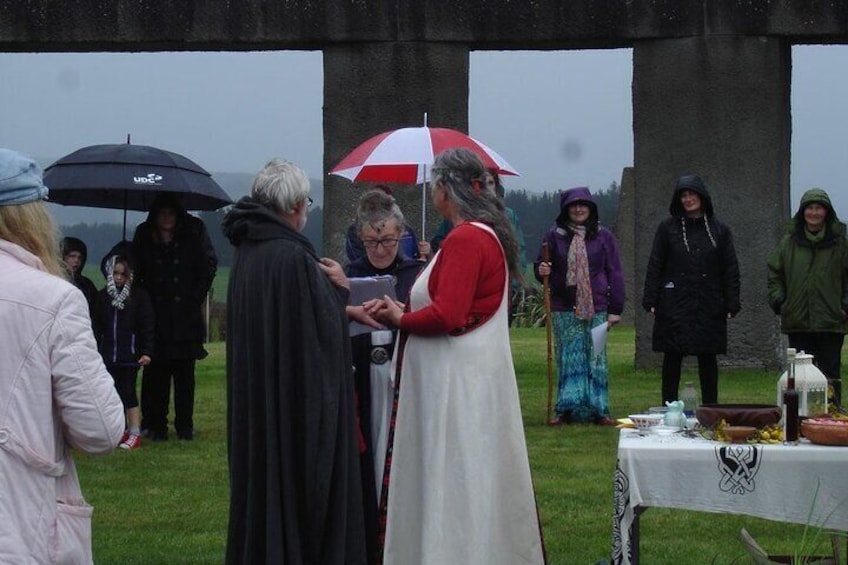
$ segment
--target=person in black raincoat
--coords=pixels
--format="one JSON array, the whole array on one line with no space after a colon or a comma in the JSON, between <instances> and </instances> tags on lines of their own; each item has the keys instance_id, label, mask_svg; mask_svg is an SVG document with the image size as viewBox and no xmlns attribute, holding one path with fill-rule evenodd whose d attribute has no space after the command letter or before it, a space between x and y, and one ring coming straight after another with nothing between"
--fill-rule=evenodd
<instances>
[{"instance_id":1,"label":"person in black raincoat","mask_svg":"<svg viewBox=\"0 0 848 565\"><path fill-rule=\"evenodd\" d=\"M643 308L654 315L652 350L664 353L662 372L662 402L677 400L682 360L685 355L697 355L702 403L718 403L718 372L716 356L727 352L727 320L740 312L740 276L731 230L715 218L713 204L704 182L697 175L685 175L678 179L669 208L671 216L660 223L656 232L646 274L643 298Z\"/></svg>"},{"instance_id":2,"label":"person in black raincoat","mask_svg":"<svg viewBox=\"0 0 848 565\"><path fill-rule=\"evenodd\" d=\"M208 355L203 347L206 334L203 305L217 270L217 258L206 228L201 220L187 213L179 203L179 194L164 192L158 194L152 205L147 220L136 228L131 249L136 260L135 281L149 293L155 309L156 358L143 370L141 396L142 426L154 441L168 440L167 418L172 378L174 383L174 425L179 439L192 440L194 436L193 414L195 385L195 361Z\"/></svg>"},{"instance_id":3,"label":"person in black raincoat","mask_svg":"<svg viewBox=\"0 0 848 565\"><path fill-rule=\"evenodd\" d=\"M308 177L293 163L272 160L257 175L250 194L235 204L223 221L223 232L236 248L229 281L227 305L227 396L228 454L231 491L226 564L272 563L279 565L365 565L366 555L351 351L346 310L348 281L337 262L319 258L309 240L299 232L305 227L310 202ZM361 307L347 307L349 314L365 312Z\"/></svg>"}]
</instances>

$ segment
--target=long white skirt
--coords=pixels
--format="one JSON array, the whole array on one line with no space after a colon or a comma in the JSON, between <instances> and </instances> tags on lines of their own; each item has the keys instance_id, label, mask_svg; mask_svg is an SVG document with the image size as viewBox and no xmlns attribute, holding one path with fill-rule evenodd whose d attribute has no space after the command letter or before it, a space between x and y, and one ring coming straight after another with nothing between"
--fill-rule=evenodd
<instances>
[{"instance_id":1,"label":"long white skirt","mask_svg":"<svg viewBox=\"0 0 848 565\"><path fill-rule=\"evenodd\" d=\"M400 387L387 506L387 524L383 563L387 565L501 565L540 564L544 562L540 531L508 334L506 293L495 317L463 336L408 336L403 353ZM426 289L433 260L414 285L410 299L414 311L430 301Z\"/></svg>"}]
</instances>

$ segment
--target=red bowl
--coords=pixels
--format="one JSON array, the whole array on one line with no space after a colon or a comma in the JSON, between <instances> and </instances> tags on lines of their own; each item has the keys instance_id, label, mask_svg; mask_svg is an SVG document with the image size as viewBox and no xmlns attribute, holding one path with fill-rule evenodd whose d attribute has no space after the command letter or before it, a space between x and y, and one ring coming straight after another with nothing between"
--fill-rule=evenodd
<instances>
[{"instance_id":1,"label":"red bowl","mask_svg":"<svg viewBox=\"0 0 848 565\"><path fill-rule=\"evenodd\" d=\"M780 421L782 414L781 408L775 405L757 404L704 404L695 409L695 415L700 424L707 428L711 428L722 419L730 426L749 426L760 428L775 424Z\"/></svg>"},{"instance_id":2,"label":"red bowl","mask_svg":"<svg viewBox=\"0 0 848 565\"><path fill-rule=\"evenodd\" d=\"M813 419L806 419L801 422L801 429L803 434L810 442L823 445L844 446L848 446L848 422L841 420L835 420L823 418L815 418Z\"/></svg>"}]
</instances>

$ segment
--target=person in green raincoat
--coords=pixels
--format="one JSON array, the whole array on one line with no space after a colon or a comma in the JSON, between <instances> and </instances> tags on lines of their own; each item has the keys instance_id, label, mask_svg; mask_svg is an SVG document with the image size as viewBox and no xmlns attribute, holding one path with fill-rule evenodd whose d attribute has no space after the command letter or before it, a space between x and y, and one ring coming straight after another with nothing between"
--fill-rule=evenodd
<instances>
[{"instance_id":1,"label":"person in green raincoat","mask_svg":"<svg viewBox=\"0 0 848 565\"><path fill-rule=\"evenodd\" d=\"M768 300L771 307L781 318L781 330L788 335L789 346L813 355L815 363L829 380L833 391L833 402L838 406L841 402L841 351L848 326L848 243L846 239L846 225L839 220L827 192L817 187L804 192L797 212L787 226L787 231L774 252L768 257Z\"/></svg>"}]
</instances>

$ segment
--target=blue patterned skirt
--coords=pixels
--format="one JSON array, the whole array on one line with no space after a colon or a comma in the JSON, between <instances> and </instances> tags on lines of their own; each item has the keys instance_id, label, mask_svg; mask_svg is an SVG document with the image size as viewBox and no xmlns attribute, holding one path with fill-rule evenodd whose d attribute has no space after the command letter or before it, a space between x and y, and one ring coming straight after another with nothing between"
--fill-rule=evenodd
<instances>
[{"instance_id":1,"label":"blue patterned skirt","mask_svg":"<svg viewBox=\"0 0 848 565\"><path fill-rule=\"evenodd\" d=\"M607 312L599 312L590 320L579 320L573 312L553 312L552 317L558 375L558 390L555 410L558 417L567 414L572 422L593 422L599 418L609 416L608 395L608 375L606 351L593 352L591 329L607 322Z\"/></svg>"}]
</instances>

